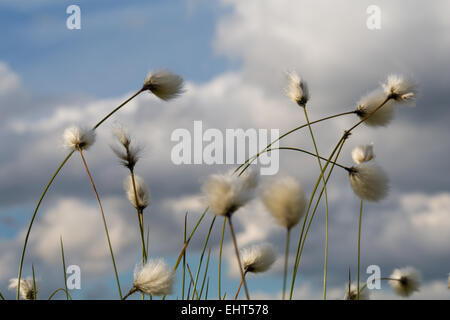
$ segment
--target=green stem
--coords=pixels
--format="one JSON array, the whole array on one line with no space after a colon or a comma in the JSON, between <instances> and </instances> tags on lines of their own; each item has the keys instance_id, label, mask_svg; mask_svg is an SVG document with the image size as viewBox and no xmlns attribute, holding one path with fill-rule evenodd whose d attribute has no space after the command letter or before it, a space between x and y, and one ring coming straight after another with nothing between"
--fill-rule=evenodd
<instances>
[{"instance_id":1,"label":"green stem","mask_svg":"<svg viewBox=\"0 0 450 320\"><path fill-rule=\"evenodd\" d=\"M322 174L323 185L324 183L325 201L325 217L326 221L325 234L325 245L324 264L323 287L323 299L326 300L327 276L328 249L328 220L329 216L328 207L328 200L326 183L324 178ZM305 116L308 126L311 137L316 155L320 171L324 170L323 169L321 162L319 153L315 138L311 127L306 107L306 104L303 108Z\"/></svg>"},{"instance_id":2,"label":"green stem","mask_svg":"<svg viewBox=\"0 0 450 320\"><path fill-rule=\"evenodd\" d=\"M61 288L57 288L59 289L54 290L49 297L48 300L51 300L55 294L61 291L65 291L67 297L68 295L69 297L69 294L67 290L68 289Z\"/></svg>"},{"instance_id":3,"label":"green stem","mask_svg":"<svg viewBox=\"0 0 450 320\"><path fill-rule=\"evenodd\" d=\"M247 300L250 300L250 298L247 285L245 279L245 275L242 266L239 251L235 234L231 219L231 216L227 216L228 224L229 224L230 232L235 251L236 256L241 276L244 286L244 288Z\"/></svg>"},{"instance_id":4,"label":"green stem","mask_svg":"<svg viewBox=\"0 0 450 320\"><path fill-rule=\"evenodd\" d=\"M70 158L75 151L75 150L70 152L62 162L53 175L47 184L43 191L35 208L29 224L25 238L24 245L22 249L21 257L19 265L18 278L18 284L16 294L16 299L19 300L20 286L20 282L23 268L23 264L26 250L31 230L32 227L39 208L46 194L54 180L60 171Z\"/></svg>"},{"instance_id":5,"label":"green stem","mask_svg":"<svg viewBox=\"0 0 450 320\"><path fill-rule=\"evenodd\" d=\"M243 283L243 280L245 279L241 279L240 283L239 285L235 296L235 300L237 300ZM244 277L245 278L248 272L248 270L245 270L244 275Z\"/></svg>"},{"instance_id":6,"label":"green stem","mask_svg":"<svg viewBox=\"0 0 450 320\"><path fill-rule=\"evenodd\" d=\"M37 288L35 274L34 266L32 263L32 271L33 287L33 292L32 290L33 296L33 300L37 300Z\"/></svg>"},{"instance_id":7,"label":"green stem","mask_svg":"<svg viewBox=\"0 0 450 320\"><path fill-rule=\"evenodd\" d=\"M265 150L269 148L275 143L279 141L289 135L299 130L308 126L308 124L304 124L288 131L267 145L264 149L248 159L242 164L237 168L236 168L234 172L236 172L240 170L244 165L246 167L241 171L240 175L250 166L251 162L259 157ZM351 111L347 112L341 113L334 115L310 122L309 126L310 125L311 125L342 116L356 113L356 111Z\"/></svg>"},{"instance_id":8,"label":"green stem","mask_svg":"<svg viewBox=\"0 0 450 320\"><path fill-rule=\"evenodd\" d=\"M19 265L18 278L18 284L16 294L16 299L19 300L20 288L20 283L23 267L24 258L29 238L32 227L39 208L47 192L58 174L63 167L70 158L75 151L75 149L69 153L56 170L41 194L37 204L32 215L27 231L25 238L24 244L22 250L21 257ZM140 89L139 91L134 94L128 99L116 108L96 124L93 128L94 131L96 129L113 114L116 112L144 90Z\"/></svg>"},{"instance_id":9,"label":"green stem","mask_svg":"<svg viewBox=\"0 0 450 320\"><path fill-rule=\"evenodd\" d=\"M201 297L203 292L206 279L208 272L210 259L211 249L211 247L208 252L208 255L206 264L205 268L204 275L201 288L200 291L200 299Z\"/></svg>"},{"instance_id":10,"label":"green stem","mask_svg":"<svg viewBox=\"0 0 450 320\"><path fill-rule=\"evenodd\" d=\"M64 279L65 288L66 296L66 300L69 300L69 296L67 284L66 266L65 259L64 248L63 243L62 236L60 236L60 243L61 249L62 263Z\"/></svg>"},{"instance_id":11,"label":"green stem","mask_svg":"<svg viewBox=\"0 0 450 320\"><path fill-rule=\"evenodd\" d=\"M143 209L139 207L139 202L137 194L137 190L136 185L134 171L130 169L130 174L132 182L133 190L135 198L136 209L137 211L140 234L140 235L142 246L142 256L143 266L147 261L147 256L144 233L144 232Z\"/></svg>"},{"instance_id":12,"label":"green stem","mask_svg":"<svg viewBox=\"0 0 450 320\"><path fill-rule=\"evenodd\" d=\"M185 285L186 267L186 252L184 252L183 257L183 264L182 283L182 300L184 300L185 294ZM184 237L183 244L186 244L187 230L187 213L186 211L184 222Z\"/></svg>"},{"instance_id":13,"label":"green stem","mask_svg":"<svg viewBox=\"0 0 450 320\"><path fill-rule=\"evenodd\" d=\"M286 237L285 256L284 263L283 282L282 296L282 300L285 300L286 283L287 279L288 264L289 254L290 240L290 236L291 228L287 228Z\"/></svg>"},{"instance_id":14,"label":"green stem","mask_svg":"<svg viewBox=\"0 0 450 320\"><path fill-rule=\"evenodd\" d=\"M360 288L359 289L360 283L360 250L361 230L362 220L363 204L363 200L361 200L360 203L359 223L358 228L358 243L357 262L357 300L359 300L359 296Z\"/></svg>"},{"instance_id":15,"label":"green stem","mask_svg":"<svg viewBox=\"0 0 450 320\"><path fill-rule=\"evenodd\" d=\"M105 230L106 235L112 261L116 280L120 299L122 299L122 294L120 286L119 278L115 260L113 251L111 243L108 229L103 209L99 195L97 191L96 187L89 169L83 153L81 148L77 148L80 154L87 173L93 189L95 195L99 206L103 223Z\"/></svg>"},{"instance_id":16,"label":"green stem","mask_svg":"<svg viewBox=\"0 0 450 320\"><path fill-rule=\"evenodd\" d=\"M221 275L222 257L222 252L224 239L226 223L226 218L224 218L222 230L221 240L220 244L219 253L219 257L218 276L218 298L220 301L222 297L221 292Z\"/></svg>"},{"instance_id":17,"label":"green stem","mask_svg":"<svg viewBox=\"0 0 450 320\"><path fill-rule=\"evenodd\" d=\"M141 93L145 91L146 90L141 89L135 93L129 98L122 103L103 118L93 127L94 131L96 129L102 124L111 116L115 113L134 98Z\"/></svg>"},{"instance_id":18,"label":"green stem","mask_svg":"<svg viewBox=\"0 0 450 320\"><path fill-rule=\"evenodd\" d=\"M204 243L198 266L194 283L194 292L197 288L197 284L199 276L201 269L204 256L211 233L213 227L216 219L216 216L214 216L211 223L207 234L206 239Z\"/></svg>"}]
</instances>

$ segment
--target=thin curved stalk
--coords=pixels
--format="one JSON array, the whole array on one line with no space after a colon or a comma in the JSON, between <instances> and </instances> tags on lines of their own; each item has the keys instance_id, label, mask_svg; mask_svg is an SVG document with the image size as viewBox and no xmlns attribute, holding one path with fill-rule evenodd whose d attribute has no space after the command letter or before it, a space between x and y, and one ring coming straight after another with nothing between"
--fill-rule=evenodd
<instances>
[{"instance_id":1,"label":"thin curved stalk","mask_svg":"<svg viewBox=\"0 0 450 320\"><path fill-rule=\"evenodd\" d=\"M317 188L318 184L326 169L333 155L339 147L341 151L346 140L350 135L352 131L365 121L371 117L389 101L394 96L390 95L385 98L385 99L381 104L365 117L359 121L348 130L345 131L343 135L338 142L333 151L332 156L328 159L323 171L322 171L321 175L318 180L314 189L313 194L310 199L312 200L315 192ZM293 279L292 278L291 291L290 297L292 300L293 289L295 281L296 274L300 258L299 255L300 250L300 246L302 242L303 230L306 220L306 215L304 221L304 222L299 240L298 248L296 258L296 264L294 268ZM334 168L334 163L332 169L331 169L328 177L330 176L333 168ZM311 202L308 206L307 214L308 213L310 206ZM317 201L316 206L317 208L318 203ZM337 161L337 156L335 161ZM311 219L309 225L312 221ZM305 238L306 240L306 233Z\"/></svg>"},{"instance_id":2,"label":"thin curved stalk","mask_svg":"<svg viewBox=\"0 0 450 320\"><path fill-rule=\"evenodd\" d=\"M275 143L279 141L289 135L299 130L308 126L308 124L304 124L304 125L299 126L290 130L279 137L267 145L263 150L259 152L255 155L249 158L242 164L236 168L234 172L238 172L241 168L245 166L245 168L241 171L240 175L250 166L251 162L258 158L265 150L269 148ZM355 114L357 112L354 110L330 116L310 122L310 125L316 124L321 122L342 116L351 114Z\"/></svg>"},{"instance_id":3,"label":"thin curved stalk","mask_svg":"<svg viewBox=\"0 0 450 320\"><path fill-rule=\"evenodd\" d=\"M302 226L301 231L298 242L297 249L296 257L292 279L291 284L290 295L290 299L292 299L295 280L302 251L303 246L302 245L304 236L306 229L305 229L308 216L315 194L316 193L321 180L328 166L331 162L334 155L338 152L339 148L343 142L344 138L341 138L328 159L320 175L317 180L310 198ZM328 177L328 179L331 174L331 170ZM313 221L311 219L308 225ZM316 209L318 204L316 203ZM336 161L333 162L336 163Z\"/></svg>"},{"instance_id":4,"label":"thin curved stalk","mask_svg":"<svg viewBox=\"0 0 450 320\"><path fill-rule=\"evenodd\" d=\"M87 173L93 189L95 195L99 206L102 219L105 230L106 235L109 248L112 261L116 280L120 298L122 299L122 294L120 286L119 278L115 260L112 246L106 221L106 220L101 202L100 198L91 174L84 156L83 152L81 148L77 148L80 154Z\"/></svg>"},{"instance_id":5,"label":"thin curved stalk","mask_svg":"<svg viewBox=\"0 0 450 320\"><path fill-rule=\"evenodd\" d=\"M41 194L37 204L33 212L27 231L25 238L24 245L22 249L21 257L19 265L18 278L18 284L16 294L16 300L20 299L19 298L20 290L20 283L23 267L24 258L29 238L30 233L36 216L39 208L46 194L53 182L56 177L59 173L63 167L73 154L75 150L72 150L61 163L54 173ZM125 101L122 103L106 116L99 121L92 129L95 130L112 115L138 95L145 90L141 89L138 91Z\"/></svg>"},{"instance_id":6,"label":"thin curved stalk","mask_svg":"<svg viewBox=\"0 0 450 320\"><path fill-rule=\"evenodd\" d=\"M33 287L33 300L37 300L37 288L35 274L34 266L32 263L32 271Z\"/></svg>"},{"instance_id":7,"label":"thin curved stalk","mask_svg":"<svg viewBox=\"0 0 450 320\"><path fill-rule=\"evenodd\" d=\"M359 223L358 226L358 243L357 262L357 300L359 300L359 296L360 290L359 286L360 286L360 250L361 230L362 220L363 204L363 200L361 200L360 203Z\"/></svg>"},{"instance_id":8,"label":"thin curved stalk","mask_svg":"<svg viewBox=\"0 0 450 320\"><path fill-rule=\"evenodd\" d=\"M185 294L185 285L186 267L186 252L184 252L183 257L183 264L182 283L182 300L184 300ZM187 232L187 212L186 211L184 222L184 224L183 247L186 242Z\"/></svg>"},{"instance_id":9,"label":"thin curved stalk","mask_svg":"<svg viewBox=\"0 0 450 320\"><path fill-rule=\"evenodd\" d=\"M54 180L60 171L70 158L75 151L71 151L62 162L54 173L44 189L35 208L29 224L25 238L24 245L22 249L20 262L19 265L18 278L18 282L16 294L16 300L20 299L19 298L20 290L20 282L23 268L23 264L26 250L31 230L39 208L46 194Z\"/></svg>"},{"instance_id":10,"label":"thin curved stalk","mask_svg":"<svg viewBox=\"0 0 450 320\"><path fill-rule=\"evenodd\" d=\"M1 300L5 300L5 299L1 292L0 293L0 298Z\"/></svg>"},{"instance_id":11,"label":"thin curved stalk","mask_svg":"<svg viewBox=\"0 0 450 320\"><path fill-rule=\"evenodd\" d=\"M241 279L240 283L237 290L235 297L235 300L237 300L241 289L243 283L243 279ZM248 270L245 270L244 274L244 278L245 278L248 272Z\"/></svg>"},{"instance_id":12,"label":"thin curved stalk","mask_svg":"<svg viewBox=\"0 0 450 320\"><path fill-rule=\"evenodd\" d=\"M285 300L286 283L287 279L288 264L289 252L290 240L290 236L291 228L287 228L286 236L285 253L284 267L283 278L282 301L283 300Z\"/></svg>"},{"instance_id":13,"label":"thin curved stalk","mask_svg":"<svg viewBox=\"0 0 450 320\"><path fill-rule=\"evenodd\" d=\"M206 279L208 272L210 259L211 249L211 247L208 252L207 262L206 263L204 275L201 288L200 291L200 299L201 297L203 292Z\"/></svg>"},{"instance_id":14,"label":"thin curved stalk","mask_svg":"<svg viewBox=\"0 0 450 320\"><path fill-rule=\"evenodd\" d=\"M220 244L219 253L219 257L218 276L218 298L220 301L222 297L221 292L221 274L222 258L222 254L223 244L225 232L226 222L226 218L224 218L222 230L221 240Z\"/></svg>"},{"instance_id":15,"label":"thin curved stalk","mask_svg":"<svg viewBox=\"0 0 450 320\"><path fill-rule=\"evenodd\" d=\"M187 264L187 269L191 279L192 285L194 282L194 281L191 270L188 263ZM193 292L192 296L193 298L195 294L198 300L199 298L198 293L195 288L194 286L193 288Z\"/></svg>"},{"instance_id":16,"label":"thin curved stalk","mask_svg":"<svg viewBox=\"0 0 450 320\"><path fill-rule=\"evenodd\" d=\"M235 234L231 219L231 216L227 216L228 224L229 224L230 232L235 251L236 256L238 264L238 265L243 283L246 296L247 300L250 300L250 298L247 285L245 279L245 275L243 270L241 261L239 251Z\"/></svg>"},{"instance_id":17,"label":"thin curved stalk","mask_svg":"<svg viewBox=\"0 0 450 320\"><path fill-rule=\"evenodd\" d=\"M325 180L323 176L322 177L324 186L325 198L325 217L326 221L325 232L325 245L324 264L323 287L323 299L326 300L327 276L328 251L328 220L329 216L328 201L327 189ZM320 171L324 170L323 169L318 149L316 142L310 123L306 107L306 104L303 108L305 116L308 126L311 137L314 147Z\"/></svg>"},{"instance_id":18,"label":"thin curved stalk","mask_svg":"<svg viewBox=\"0 0 450 320\"><path fill-rule=\"evenodd\" d=\"M144 228L143 213L143 209L139 208L139 200L138 200L136 184L135 179L135 175L133 170L130 170L130 174L132 182L133 192L134 192L136 208L138 217L139 228L142 247L142 258L143 266L147 261L147 254L145 242L144 237Z\"/></svg>"},{"instance_id":19,"label":"thin curved stalk","mask_svg":"<svg viewBox=\"0 0 450 320\"><path fill-rule=\"evenodd\" d=\"M49 297L48 300L51 300L55 294L61 291L65 291L66 295L69 296L70 296L67 290L63 288L57 288L59 289L54 290Z\"/></svg>"},{"instance_id":20,"label":"thin curved stalk","mask_svg":"<svg viewBox=\"0 0 450 320\"><path fill-rule=\"evenodd\" d=\"M203 247L198 266L194 283L194 292L197 288L197 284L203 261L205 252L208 244L212 229L215 223L216 217L217 216L214 216L211 222Z\"/></svg>"},{"instance_id":21,"label":"thin curved stalk","mask_svg":"<svg viewBox=\"0 0 450 320\"><path fill-rule=\"evenodd\" d=\"M65 258L63 242L62 237L61 235L60 238L61 253L62 261L62 265L63 269L64 281L66 296L66 300L69 300L69 294L67 284L67 280L66 267Z\"/></svg>"}]
</instances>

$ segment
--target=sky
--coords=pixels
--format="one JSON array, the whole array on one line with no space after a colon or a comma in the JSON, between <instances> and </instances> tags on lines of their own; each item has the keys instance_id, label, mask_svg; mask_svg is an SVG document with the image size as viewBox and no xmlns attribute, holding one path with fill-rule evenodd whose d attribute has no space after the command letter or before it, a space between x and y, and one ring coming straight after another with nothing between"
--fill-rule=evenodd
<instances>
[{"instance_id":1,"label":"sky","mask_svg":"<svg viewBox=\"0 0 450 320\"><path fill-rule=\"evenodd\" d=\"M102 1L0 0L0 208L0 292L7 298L13 298L15 293L7 288L9 279L16 276L26 229L34 207L45 185L67 152L62 146L62 132L72 124L90 126L139 89L148 71L168 68L185 79L185 93L177 99L165 103L148 93L141 94L99 128L95 145L85 153L104 205L123 289L131 287L133 269L139 261L140 247L136 214L124 195L123 182L128 173L119 164L110 147L114 142L112 131L119 126L126 127L144 151L135 171L149 184L152 205L144 213L150 230L150 256L164 258L171 265L175 262L183 240L184 214L188 212L188 227L192 227L206 206L201 187L207 176L236 168L228 165L175 165L171 159L171 133L179 127L193 132L194 121L202 121L203 127L222 130L237 128L278 129L285 132L304 123L303 112L285 96L286 71L295 70L308 82L311 98L308 107L311 120L354 109L359 98L376 88L392 73L405 75L417 81L419 92L415 107L399 106L393 123L383 128L358 127L344 147L340 161L350 167L352 147L373 142L377 162L390 177L390 195L380 203L364 203L361 249L362 271L370 265L378 265L386 277L396 268L412 266L421 272L422 289L411 297L419 299L450 299L447 283L450 266L450 235L449 125L448 91L450 84L450 23L446 14L450 8L448 1L346 1L278 0ZM97 205L79 156L75 153L56 179L43 202L32 230L23 273L29 277L33 263L41 286L40 297L47 298L54 289L64 286L58 238L63 237L67 263L81 266L82 289L70 291L75 299L109 299L117 297L112 267ZM335 169L328 188L330 215L328 273L328 299L343 299L349 269L355 274L359 201L351 190L346 172ZM249 277L251 298L280 298L285 230L278 226L258 196L234 215L238 242L241 248L268 241L279 252L275 265L268 273ZM319 208L306 243L294 292L295 299L318 299L322 297L325 223L323 206ZM277 175L260 177L261 190L279 176L293 176L300 180L308 197L319 174L315 158L287 151L280 153L280 169ZM313 126L320 152L328 155L343 131L359 120L352 115ZM225 238L223 292L233 296L240 280L228 232ZM220 217L214 225L208 247L211 251L210 273L210 297L217 298L217 257L222 225ZM196 271L204 240L213 216L209 212L190 245L188 256L192 269ZM283 140L281 145L314 150L307 131L300 131ZM81 10L81 30L68 30L66 7L78 4ZM381 11L381 29L371 31L366 24L369 5L377 5ZM398 299L386 282L380 290L370 290L372 299ZM299 229L294 229L290 256L293 261ZM177 281L176 293L170 298L179 298L181 292Z\"/></svg>"}]
</instances>

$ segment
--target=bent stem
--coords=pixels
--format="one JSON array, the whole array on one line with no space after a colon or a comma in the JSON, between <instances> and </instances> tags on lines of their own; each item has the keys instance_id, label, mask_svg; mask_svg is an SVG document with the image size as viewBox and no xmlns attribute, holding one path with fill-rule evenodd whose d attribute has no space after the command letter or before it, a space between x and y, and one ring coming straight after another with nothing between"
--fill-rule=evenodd
<instances>
[{"instance_id":1,"label":"bent stem","mask_svg":"<svg viewBox=\"0 0 450 320\"><path fill-rule=\"evenodd\" d=\"M224 218L222 230L221 240L220 244L219 253L219 257L218 276L218 298L220 301L222 297L221 292L221 274L222 258L222 254L223 244L225 232L226 222L226 218Z\"/></svg>"},{"instance_id":2,"label":"bent stem","mask_svg":"<svg viewBox=\"0 0 450 320\"><path fill-rule=\"evenodd\" d=\"M360 287L360 250L361 230L362 220L363 204L363 200L361 200L360 203L359 223L358 230L358 243L357 262L357 300L359 300L359 296L360 290L359 285Z\"/></svg>"},{"instance_id":3,"label":"bent stem","mask_svg":"<svg viewBox=\"0 0 450 320\"><path fill-rule=\"evenodd\" d=\"M18 282L16 294L16 300L20 299L19 298L20 290L20 282L23 268L23 264L26 250L31 230L39 208L45 196L51 185L60 171L70 158L75 151L75 149L69 153L56 170L44 189L35 208L30 221L25 238L24 244L22 249L21 256L18 273Z\"/></svg>"},{"instance_id":4,"label":"bent stem","mask_svg":"<svg viewBox=\"0 0 450 320\"><path fill-rule=\"evenodd\" d=\"M325 215L326 223L325 230L325 250L324 263L323 286L323 299L326 300L327 275L328 250L328 213L329 215L328 208L328 200L326 184L325 180L322 174L323 186L324 184L325 200ZM306 104L303 108L305 116L308 126L311 137L314 147L320 171L323 170L317 145L314 136L310 123L306 107Z\"/></svg>"},{"instance_id":5,"label":"bent stem","mask_svg":"<svg viewBox=\"0 0 450 320\"><path fill-rule=\"evenodd\" d=\"M19 265L18 278L18 284L16 294L16 300L20 299L19 298L20 290L20 283L23 267L24 258L30 234L33 224L40 206L46 194L53 182L56 177L59 173L63 167L73 154L76 150L72 150L61 163L52 176L42 192L35 208L32 215L27 231L25 238L24 244L22 250L21 257ZM145 90L141 89L138 91L125 101L122 103L106 116L99 121L92 129L95 130L112 115L129 102L138 95Z\"/></svg>"},{"instance_id":6,"label":"bent stem","mask_svg":"<svg viewBox=\"0 0 450 320\"><path fill-rule=\"evenodd\" d=\"M284 263L283 282L282 296L282 300L285 300L286 283L287 279L288 261L289 256L290 236L291 228L287 228L286 237L285 256Z\"/></svg>"},{"instance_id":7,"label":"bent stem","mask_svg":"<svg viewBox=\"0 0 450 320\"><path fill-rule=\"evenodd\" d=\"M271 142L262 150L255 155L249 158L234 171L235 172L239 171L242 167L244 167L240 173L238 174L240 175L250 166L252 162L256 159L264 152L274 144L289 135L299 130L308 126L308 124L304 124L304 125L299 126L290 130ZM351 111L350 111L330 116L310 122L309 125L311 125L342 116L352 114L356 114L355 110Z\"/></svg>"},{"instance_id":8,"label":"bent stem","mask_svg":"<svg viewBox=\"0 0 450 320\"><path fill-rule=\"evenodd\" d=\"M63 243L62 236L60 236L60 244L61 248L62 264L63 269L64 281L65 287L66 299L69 300L69 294L67 284L67 279L66 268L65 259L64 248Z\"/></svg>"},{"instance_id":9,"label":"bent stem","mask_svg":"<svg viewBox=\"0 0 450 320\"><path fill-rule=\"evenodd\" d=\"M147 261L147 257L148 259L146 248L144 237L144 228L143 213L143 209L139 207L139 202L137 194L137 190L136 185L134 172L135 171L130 169L130 174L132 182L133 190L135 198L136 209L137 211L140 234L142 245L142 260L144 265Z\"/></svg>"},{"instance_id":10,"label":"bent stem","mask_svg":"<svg viewBox=\"0 0 450 320\"><path fill-rule=\"evenodd\" d=\"M122 298L122 295L120 286L118 273L115 260L113 251L111 243L108 229L103 209L99 195L89 169L82 150L81 148L77 148L80 154L87 173L93 189L95 195L99 206L103 223L111 256L114 270L116 280L120 298Z\"/></svg>"},{"instance_id":11,"label":"bent stem","mask_svg":"<svg viewBox=\"0 0 450 320\"><path fill-rule=\"evenodd\" d=\"M125 300L130 296L138 290L136 289L138 288L134 287L132 288L131 288L129 292L124 296L123 295L123 299L122 297L121 300Z\"/></svg>"},{"instance_id":12,"label":"bent stem","mask_svg":"<svg viewBox=\"0 0 450 320\"><path fill-rule=\"evenodd\" d=\"M239 285L235 296L235 300L237 300L243 283L243 278L242 278ZM247 275L248 271L249 270L245 270L244 273L244 279L246 275Z\"/></svg>"},{"instance_id":13,"label":"bent stem","mask_svg":"<svg viewBox=\"0 0 450 320\"><path fill-rule=\"evenodd\" d=\"M237 260L239 269L240 270L241 278L243 283L246 296L247 300L250 300L250 298L247 285L245 279L245 275L242 266L239 252L234 230L231 219L231 216L227 216L228 224L229 224L230 232L234 247Z\"/></svg>"}]
</instances>

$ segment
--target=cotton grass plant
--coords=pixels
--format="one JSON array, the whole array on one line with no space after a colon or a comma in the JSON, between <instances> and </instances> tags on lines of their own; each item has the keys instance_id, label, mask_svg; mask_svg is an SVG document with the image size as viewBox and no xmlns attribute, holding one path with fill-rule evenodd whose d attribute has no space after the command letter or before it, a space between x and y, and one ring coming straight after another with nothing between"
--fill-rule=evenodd
<instances>
[{"instance_id":1,"label":"cotton grass plant","mask_svg":"<svg viewBox=\"0 0 450 320\"><path fill-rule=\"evenodd\" d=\"M163 260L149 257L149 244L145 237L144 211L150 206L150 190L144 179L136 173L136 165L140 162L142 148L123 127L114 131L115 142L112 148L120 163L127 171L124 183L125 198L136 211L138 219L139 245L142 253L126 294L122 296L115 258L101 199L85 157L86 150L93 150L97 130L104 122L141 93L148 92L167 102L183 94L183 78L167 70L149 72L140 89L104 117L91 128L76 126L67 128L63 135L64 145L69 149L69 153L59 166L45 187L32 215L27 231L19 265L18 277L11 280L10 288L16 290L16 299L36 299L37 287L34 280L21 278L25 254L31 230L41 204L55 178L75 151L79 153L98 203L105 231L120 299L126 299L137 292L152 297L161 296L163 300L173 293L178 267L182 262L182 299L208 299L210 280L214 276L209 268L210 260L214 258L215 251L210 243L216 220L223 217L220 246L218 252L218 299L225 299L227 293L221 292L222 252L227 224L230 232L231 240L240 274L240 282L235 296L236 300L243 285L246 298L251 299L245 277L250 273L263 274L271 268L278 254L272 245L265 243L258 244L239 250L232 217L236 214L254 198L260 198L266 210L286 232L282 286L282 299L286 298L289 290L289 299L293 299L293 293L311 226L320 205L324 201L325 237L323 275L323 299L327 297L329 209L328 202L328 183L335 168L346 171L349 179L349 187L360 202L357 246L357 282L352 284L349 280L344 299L361 300L370 298L367 286L361 282L360 275L361 238L363 207L363 201L378 202L389 196L389 178L382 168L376 163L373 144L357 146L351 151L352 165L345 165L339 161L344 145L362 124L375 128L385 127L393 122L398 105L414 105L417 92L416 84L405 76L391 75L377 88L359 100L354 109L311 121L308 106L311 99L310 89L306 81L294 71L288 72L285 94L303 113L304 123L287 131L240 165L232 172L211 175L205 179L202 190L207 206L195 223L192 230L188 232L188 213L185 214L184 231L178 257L173 268ZM260 178L252 163L262 154L275 150L291 151L316 158L319 173L308 199L300 182L294 177L277 177L263 186L261 192L257 192ZM321 156L312 125L350 115L356 116L356 123L344 131L328 156ZM398 295L408 297L420 288L420 276L414 268L409 267L395 270L386 280ZM208 212L213 214L203 244L196 272L187 254L188 246ZM295 146L272 147L275 143L306 127L314 149L308 150ZM289 257L291 234L298 237L294 260L289 267ZM67 287L55 290L51 297L59 290L66 292L66 299L70 298ZM293 274L288 288L287 280L290 267ZM61 237L62 261L65 269L64 251Z\"/></svg>"}]
</instances>

